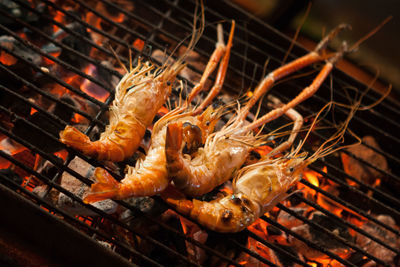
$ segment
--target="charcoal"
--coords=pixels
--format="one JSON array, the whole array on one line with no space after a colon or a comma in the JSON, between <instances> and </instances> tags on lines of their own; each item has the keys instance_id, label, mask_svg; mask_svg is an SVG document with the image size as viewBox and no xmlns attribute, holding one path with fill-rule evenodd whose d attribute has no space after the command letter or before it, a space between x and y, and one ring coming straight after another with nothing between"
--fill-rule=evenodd
<instances>
[{"instance_id":1,"label":"charcoal","mask_svg":"<svg viewBox=\"0 0 400 267\"><path fill-rule=\"evenodd\" d=\"M42 61L42 60L41 56L33 51L11 36L3 35L4 36L0 36L0 47L4 47L10 50L16 54L31 62L36 65L41 65Z\"/></svg>"},{"instance_id":2,"label":"charcoal","mask_svg":"<svg viewBox=\"0 0 400 267\"><path fill-rule=\"evenodd\" d=\"M9 0L1 0L0 3L0 9L1 9L14 17L22 19L27 19L28 17L28 9L24 8L17 3L13 1ZM22 26L14 20L9 18L5 16L0 16L0 24L5 25L9 28L15 30L22 28ZM21 0L25 3L29 5L29 2L25 0Z\"/></svg>"},{"instance_id":3,"label":"charcoal","mask_svg":"<svg viewBox=\"0 0 400 267\"><path fill-rule=\"evenodd\" d=\"M12 133L23 139L28 142L32 145L38 148L47 153L53 153L60 150L64 147L61 143L48 137L42 132L45 131L52 135L56 138L58 138L59 133L64 127L59 123L54 121L40 112L36 112L28 117L27 119L16 119L12 131ZM35 128L27 123L26 120L37 126L41 129L43 129L43 131Z\"/></svg>"},{"instance_id":4,"label":"charcoal","mask_svg":"<svg viewBox=\"0 0 400 267\"><path fill-rule=\"evenodd\" d=\"M162 214L168 208L163 204L150 197L136 197L130 198L124 201L134 208L123 211L120 216L122 220L126 222L131 226L137 229L148 226L148 221L139 211L143 213L156 218Z\"/></svg>"},{"instance_id":5,"label":"charcoal","mask_svg":"<svg viewBox=\"0 0 400 267\"><path fill-rule=\"evenodd\" d=\"M37 171L39 173L45 177L49 179L51 179L55 176L58 171L58 168L55 166L49 161L45 161L42 166L39 167ZM58 160L62 163L60 158L56 158L56 160Z\"/></svg>"},{"instance_id":6,"label":"charcoal","mask_svg":"<svg viewBox=\"0 0 400 267\"><path fill-rule=\"evenodd\" d=\"M49 187L46 185L39 185L34 188L32 192L41 198L43 198L47 201L52 202L50 203L56 204L60 193L59 191L53 188L49 191Z\"/></svg>"},{"instance_id":7,"label":"charcoal","mask_svg":"<svg viewBox=\"0 0 400 267\"><path fill-rule=\"evenodd\" d=\"M47 116L41 112L35 112L34 114L30 115L26 119L16 119L12 131L12 133L23 139L38 148L47 153L53 153L58 151L64 148L64 145L58 141L50 138L42 132L45 131L53 136L58 139L60 130L64 129L64 125L58 122ZM55 105L48 111L56 116L65 121L69 121L73 114L73 110L69 108L61 102ZM62 97L61 100L72 105L75 103L71 99L67 97ZM41 129L37 129L26 122L26 120L35 125Z\"/></svg>"},{"instance_id":8,"label":"charcoal","mask_svg":"<svg viewBox=\"0 0 400 267\"><path fill-rule=\"evenodd\" d=\"M9 71L26 80L32 80L34 75L32 67L9 54L5 51L0 51L1 55L0 58L1 58L0 62L7 67L8 71L4 70L0 68L0 84L27 97L30 97L30 91L24 90L23 85L24 85L20 80L9 74ZM24 58L36 64L41 64L41 57L28 48L23 45L12 36L2 35L4 36L0 36L0 48L3 47ZM9 108L13 111L19 111L21 110L29 112L30 108L22 101L10 94L0 90L0 105ZM18 112L16 113L20 114L23 112Z\"/></svg>"},{"instance_id":9,"label":"charcoal","mask_svg":"<svg viewBox=\"0 0 400 267\"><path fill-rule=\"evenodd\" d=\"M304 223L303 222L292 215L283 210L280 210L280 211L277 218L277 222L283 226L290 229L291 228L302 225ZM305 216L307 209L305 208L289 208L297 214L300 215Z\"/></svg>"},{"instance_id":10,"label":"charcoal","mask_svg":"<svg viewBox=\"0 0 400 267\"><path fill-rule=\"evenodd\" d=\"M90 64L89 69L88 75L89 75L109 88L115 88L118 83L120 79L116 76L111 74L108 69L112 69L114 67L107 61L102 61L100 65L96 65ZM107 90L100 86L90 81L86 80L81 85L85 87L85 91L90 95L96 95L97 97L104 98L109 94Z\"/></svg>"},{"instance_id":11,"label":"charcoal","mask_svg":"<svg viewBox=\"0 0 400 267\"><path fill-rule=\"evenodd\" d=\"M269 235L281 235L282 233L282 231L276 227L272 225L268 225L267 227L267 231Z\"/></svg>"},{"instance_id":12,"label":"charcoal","mask_svg":"<svg viewBox=\"0 0 400 267\"><path fill-rule=\"evenodd\" d=\"M273 249L273 253L275 260L275 262L279 262L281 266L289 266L287 267L294 266L298 266L293 260L289 259L286 255L278 251L274 250ZM279 247L293 255L296 255L296 258L302 260L304 260L303 259L299 253L291 247L289 246L279 244L275 244Z\"/></svg>"},{"instance_id":13,"label":"charcoal","mask_svg":"<svg viewBox=\"0 0 400 267\"><path fill-rule=\"evenodd\" d=\"M367 237L357 232L356 235L356 243L363 249L367 252L376 257L382 260L386 263L392 266L395 266L394 261L396 253L390 250L371 240ZM363 230L375 237L376 237L388 245L394 248L400 248L400 238L396 236L396 234L389 231L379 226L372 222L368 222L361 226L362 231ZM396 223L393 218L388 215L377 215L376 219L385 224L398 230ZM374 262L373 265L368 266L376 266Z\"/></svg>"},{"instance_id":14,"label":"charcoal","mask_svg":"<svg viewBox=\"0 0 400 267\"><path fill-rule=\"evenodd\" d=\"M371 185L375 184L375 183L378 178L382 178L383 174L380 172L372 168L367 166L363 163L349 155L342 153L341 154L342 161L345 172L349 175L364 183ZM359 144L346 149L357 157L371 164L371 165L388 172L389 170L388 164L384 156L378 153L362 144ZM379 150L381 149L375 139L371 136L366 136L361 139L364 143Z\"/></svg>"},{"instance_id":15,"label":"charcoal","mask_svg":"<svg viewBox=\"0 0 400 267\"><path fill-rule=\"evenodd\" d=\"M61 186L78 197L81 198L87 194L90 189L87 185L82 182L77 178L66 172L64 172L61 178ZM98 215L98 214L84 207L66 195L62 193L60 193L57 203L59 207L68 211L74 214L84 216L94 216ZM95 167L94 167L85 161L77 157L75 157L68 166L71 169L82 175L84 177L90 179L94 181L93 174ZM95 207L109 214L111 214L115 212L117 208L117 204L111 200L105 200L91 204Z\"/></svg>"},{"instance_id":16,"label":"charcoal","mask_svg":"<svg viewBox=\"0 0 400 267\"><path fill-rule=\"evenodd\" d=\"M298 226L291 228L291 230L317 245L325 248L336 254L342 254L347 250L347 246L337 240L326 233L321 231L315 227L311 226L308 224L303 224ZM353 239L348 231L348 229L334 220L326 216L320 212L314 212L309 219L313 222L317 224L338 236L339 236L348 241L353 243ZM293 236L289 236L289 243L299 252L306 257L310 259L315 259L326 256L323 252L311 248Z\"/></svg>"},{"instance_id":17,"label":"charcoal","mask_svg":"<svg viewBox=\"0 0 400 267\"><path fill-rule=\"evenodd\" d=\"M65 103L70 105L73 106L78 107L78 105L75 100L68 95L64 95L64 96L60 98L61 102L57 102L53 109L50 112L52 113L63 121L65 122L69 122L71 119L74 113L74 110L67 106Z\"/></svg>"},{"instance_id":18,"label":"charcoal","mask_svg":"<svg viewBox=\"0 0 400 267\"><path fill-rule=\"evenodd\" d=\"M15 190L19 187L14 184L16 184L20 185L22 183L23 179L17 174L12 170L8 168L9 169L0 169L0 183L6 186Z\"/></svg>"},{"instance_id":19,"label":"charcoal","mask_svg":"<svg viewBox=\"0 0 400 267\"><path fill-rule=\"evenodd\" d=\"M68 35L63 38L61 42L66 45L77 51L81 52L83 54L88 55L91 49L91 45L84 40L76 37L72 35ZM81 69L87 65L87 61L83 59L83 58L76 54L63 49L59 55L59 59L77 68ZM82 36L86 37L90 39L90 36L85 27L79 23L74 22L70 28L73 31Z\"/></svg>"}]
</instances>

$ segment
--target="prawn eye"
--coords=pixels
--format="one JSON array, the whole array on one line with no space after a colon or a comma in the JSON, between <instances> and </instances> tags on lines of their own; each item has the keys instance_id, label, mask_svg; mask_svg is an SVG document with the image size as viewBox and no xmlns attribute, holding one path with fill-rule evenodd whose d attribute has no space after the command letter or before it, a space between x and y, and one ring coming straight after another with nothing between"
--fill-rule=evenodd
<instances>
[{"instance_id":1,"label":"prawn eye","mask_svg":"<svg viewBox=\"0 0 400 267\"><path fill-rule=\"evenodd\" d=\"M289 172L292 172L290 173L294 172L295 168L294 170L294 167L289 167Z\"/></svg>"},{"instance_id":2,"label":"prawn eye","mask_svg":"<svg viewBox=\"0 0 400 267\"><path fill-rule=\"evenodd\" d=\"M166 83L167 86L170 86L171 84L170 80L169 82L168 80Z\"/></svg>"}]
</instances>

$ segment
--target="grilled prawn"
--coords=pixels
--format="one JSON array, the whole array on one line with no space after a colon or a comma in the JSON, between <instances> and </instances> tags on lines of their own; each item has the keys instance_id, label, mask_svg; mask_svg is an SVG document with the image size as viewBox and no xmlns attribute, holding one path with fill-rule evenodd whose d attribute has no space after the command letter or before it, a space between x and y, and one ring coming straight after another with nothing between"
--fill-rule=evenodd
<instances>
[{"instance_id":1,"label":"grilled prawn","mask_svg":"<svg viewBox=\"0 0 400 267\"><path fill-rule=\"evenodd\" d=\"M302 154L302 156L291 158L280 158L276 160L266 160L246 167L242 174L234 183L234 193L209 202L201 201L196 199L190 200L183 197L169 196L163 195L166 202L172 206L179 212L190 217L209 229L220 232L237 232L242 230L248 226L278 203L287 197L286 191L301 178L301 172L309 163Z\"/></svg>"},{"instance_id":2,"label":"grilled prawn","mask_svg":"<svg viewBox=\"0 0 400 267\"><path fill-rule=\"evenodd\" d=\"M194 88L186 101L183 105L168 113L154 124L151 140L151 145L144 160L139 160L135 167L131 166L127 166L125 178L119 182L114 179L108 172L100 168L96 168L95 175L97 182L91 186L91 193L84 198L85 203L91 203L109 198L120 199L136 196L151 196L159 193L165 189L170 181L166 167L165 144L167 132L167 126L171 123L179 123L184 129L183 138L189 144L188 148L192 150L197 150L197 146L204 143L205 139L213 130L215 124L219 118L223 108L216 110L210 107L200 114L202 108L216 96L222 87L229 59L230 51L232 44L235 24L233 20L228 42L226 46L223 41L222 25L218 25L218 40L215 51L211 57L201 80ZM201 91L207 78L217 66L218 61L222 58L217 77L217 81L202 104L195 109L190 110L189 104L196 95Z\"/></svg>"},{"instance_id":3,"label":"grilled prawn","mask_svg":"<svg viewBox=\"0 0 400 267\"><path fill-rule=\"evenodd\" d=\"M185 66L184 60L193 48L202 33L204 26L204 18L202 15L200 30L196 29L196 19L194 22L192 37L187 50L181 57L172 64L166 63L160 67L155 66L150 62L143 63L139 61L138 65L132 69L132 65L115 89L115 98L110 109L110 113L109 124L101 135L99 140L92 142L89 137L82 133L72 126L67 126L64 130L60 132L60 141L67 145L76 149L89 156L102 160L106 160L118 162L128 158L136 151L145 133L146 128L151 124L157 112L167 100L177 75Z\"/></svg>"},{"instance_id":4,"label":"grilled prawn","mask_svg":"<svg viewBox=\"0 0 400 267\"><path fill-rule=\"evenodd\" d=\"M106 129L101 135L99 140L93 142L84 134L72 126L67 126L64 130L60 132L60 141L80 151L86 155L101 160L106 160L118 162L128 158L136 151L145 133L146 129L151 123L157 112L165 102L171 90L171 85L174 81L176 76L184 66L180 61L171 66L164 68L157 68L149 62L141 63L139 62L138 66L125 75L116 87L115 95L115 99L110 109L110 122Z\"/></svg>"},{"instance_id":5,"label":"grilled prawn","mask_svg":"<svg viewBox=\"0 0 400 267\"><path fill-rule=\"evenodd\" d=\"M286 149L286 146L280 146L278 151L272 151L263 158L260 162L244 167L233 176L233 192L210 202L202 201L196 199L190 200L180 193L175 191L171 188L165 190L161 196L166 202L172 206L179 212L192 218L202 225L215 231L222 232L237 232L242 230L251 224L262 215L270 210L278 203L288 197L287 191L299 180L304 169L310 164L319 158L324 157L342 148L332 148L342 140L350 120L359 106L361 100L352 107L347 119L334 135L323 143L312 155L307 157L307 153L299 153L304 143L304 141L293 151L285 156L274 158L271 157L277 152L281 152ZM298 127L295 123L291 136L288 138L291 138L297 134ZM327 104L316 117L318 118L324 109L332 104ZM312 130L316 120L310 128Z\"/></svg>"},{"instance_id":6,"label":"grilled prawn","mask_svg":"<svg viewBox=\"0 0 400 267\"><path fill-rule=\"evenodd\" d=\"M346 26L341 25L330 33L327 37L322 40L315 51L304 57L286 65L276 70L267 76L256 89L254 95L240 111L219 131L208 136L204 148L200 148L194 157L183 153L182 147L184 147L182 125L178 123L172 123L168 125L166 144L166 155L168 167L168 171L175 185L180 191L189 196L199 196L211 191L217 186L228 180L236 170L242 166L251 150L263 142L263 136L254 135L252 131L256 128L288 112L295 106L308 98L315 93L333 68L334 65L343 55L345 48L328 59L326 63L311 85L303 90L295 99L284 105L279 106L260 118L246 125L245 119L250 109L262 95L273 83L275 79L281 78L289 73L318 60L323 60L319 53L336 34Z\"/></svg>"}]
</instances>

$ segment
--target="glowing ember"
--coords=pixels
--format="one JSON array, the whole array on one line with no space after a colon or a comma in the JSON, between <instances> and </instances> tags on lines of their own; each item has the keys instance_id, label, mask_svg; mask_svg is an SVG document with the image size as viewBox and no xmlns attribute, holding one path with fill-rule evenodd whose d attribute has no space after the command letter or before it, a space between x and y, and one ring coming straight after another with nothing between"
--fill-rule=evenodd
<instances>
[{"instance_id":1,"label":"glowing ember","mask_svg":"<svg viewBox=\"0 0 400 267\"><path fill-rule=\"evenodd\" d=\"M95 84L94 84L88 80L84 80L84 81L81 86L81 90L90 96L97 99L98 100L103 102L108 98L109 94L106 90ZM96 70L96 66L90 64L86 67L84 72L90 76L95 76L94 73Z\"/></svg>"},{"instance_id":2,"label":"glowing ember","mask_svg":"<svg viewBox=\"0 0 400 267\"><path fill-rule=\"evenodd\" d=\"M137 49L138 51L142 51L144 47L144 43L145 45L144 41L138 38L133 42L133 47Z\"/></svg>"},{"instance_id":3,"label":"glowing ember","mask_svg":"<svg viewBox=\"0 0 400 267\"><path fill-rule=\"evenodd\" d=\"M36 109L32 108L31 107L30 115L32 115L36 113L38 111Z\"/></svg>"},{"instance_id":4,"label":"glowing ember","mask_svg":"<svg viewBox=\"0 0 400 267\"><path fill-rule=\"evenodd\" d=\"M4 51L1 51L0 54L0 62L4 65L8 66L13 65L17 62L17 59L12 56Z\"/></svg>"}]
</instances>

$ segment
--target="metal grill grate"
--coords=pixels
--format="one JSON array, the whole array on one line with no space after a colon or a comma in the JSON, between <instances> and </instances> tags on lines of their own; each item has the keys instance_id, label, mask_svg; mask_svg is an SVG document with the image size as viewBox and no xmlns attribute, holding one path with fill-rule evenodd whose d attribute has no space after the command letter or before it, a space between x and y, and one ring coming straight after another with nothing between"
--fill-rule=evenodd
<instances>
[{"instance_id":1,"label":"metal grill grate","mask_svg":"<svg viewBox=\"0 0 400 267\"><path fill-rule=\"evenodd\" d=\"M116 17L122 13L126 18L123 23L116 22L108 15L103 14L85 2L78 0L71 1L70 6L75 6L83 14L91 13L102 21L104 30L88 23L59 3L43 0L40 9L20 0L12 0L21 8L58 27L68 34L85 43L104 59L114 58L108 48L56 21L52 15L43 11L49 8L64 15L70 22L77 23L97 34L112 46L125 51L121 56L122 62L128 64L127 47L134 52L135 61L141 56L146 56L146 49L170 50L190 33L195 2L178 0L172 1L135 1L133 12L107 0L100 1ZM109 222L142 239L185 265L199 265L184 252L171 247L162 240L138 231L125 222L90 205L84 204L80 198L57 183L65 171L88 185L92 182L68 166L76 155L95 167L104 165L68 148L68 157L62 162L51 153L16 134L1 123L0 132L54 165L58 171L50 179L4 151L0 151L0 157L11 163L49 186L45 194L41 196L31 193L29 182L22 186L0 173L0 178L7 179L9 188L16 188L21 195L54 214L85 234L96 239L103 240L112 245L113 250L132 262L140 264L169 265L161 259L154 259L102 230L102 225ZM399 230L377 219L366 210L363 203L374 206L381 214L390 214L398 221L400 217L400 201L394 189L388 183L399 184L400 140L395 134L400 127L396 119L400 112L396 102L388 98L380 106L356 115L352 123L359 135L372 135L378 140L383 150L364 144L369 148L382 155L388 160L391 171L381 169L347 151L342 151L389 179L385 186L377 188L348 175L332 161L323 161L330 171L325 174L317 163L310 168L364 201L352 203L304 180L302 184L346 208L348 212L375 223L400 237ZM199 55L208 58L215 44L216 21L228 21L234 17L238 22L225 90L234 93L255 85L263 70L264 60L269 59L268 71L279 66L291 40L229 2L213 3L209 2L204 10L208 24L204 35L199 42L195 50ZM1 63L0 68L3 74L34 91L49 102L59 104L91 121L84 133L89 135L96 126L105 127L102 118L113 98L113 88L86 73L80 68L47 52L33 38L23 39L18 32L7 24L0 24L0 32L12 37L35 53L47 58L68 72L83 78L111 93L104 103L68 83L56 74L49 72L6 47L0 49L16 58L25 68L33 70L67 90L97 106L98 110L95 115L89 114L49 93L39 85L36 79L25 77L8 66ZM307 267L310 263L289 249L262 238L251 230L246 230L238 235L222 235L208 231L209 239L226 239L238 250L261 262L271 266L278 266L274 262L240 242L238 236L253 239L293 262ZM101 65L100 61L54 38L39 26L15 17L0 8L0 14L13 22L13 27L21 28L39 40L44 40L78 57L86 64L92 64L119 78L123 76L112 68ZM123 201L115 201L120 205L144 218L148 222L156 225L167 233L201 248L209 255L227 264L238 266L242 264L237 257L232 257L207 244L202 244L174 227L158 220ZM279 203L278 209L286 212L368 259L382 265L388 265L384 260L371 254L352 242L340 237L324 226L314 222ZM293 198L323 213L340 225L350 228L399 255L399 249L338 216L325 208L299 194L294 194ZM98 215L89 217L74 216L45 200L52 190L59 191ZM357 264L302 236L264 215L262 220L346 266L357 266ZM1 84L0 91L19 100L27 106L34 109L51 122L64 126L70 123L49 112L38 104L32 102L22 93L6 84ZM330 99L330 84L325 82L319 92L304 104L297 108L305 117L314 114ZM312 77L299 78L274 87L274 94L286 102L311 81ZM23 116L1 105L0 112L16 121L21 121L53 142L59 143L57 137L41 126L31 122ZM361 89L366 87L341 71L335 70L333 74L334 87L345 87L352 86ZM295 58L307 52L297 44L289 58ZM145 49L141 51L131 45L136 38L143 40ZM364 100L371 103L380 98L377 93L369 93ZM327 140L327 135L315 131L314 135L322 141ZM347 99L343 90L334 93L339 100ZM238 85L228 77L241 76L242 85ZM337 116L344 116L346 110L337 107ZM196 66L189 65L191 71L202 73ZM164 202L155 196L154 201L164 207ZM357 187L347 184L346 179L353 181ZM285 119L277 121L277 125L286 123ZM314 70L310 68L303 73ZM189 86L194 85L187 81Z\"/></svg>"}]
</instances>

